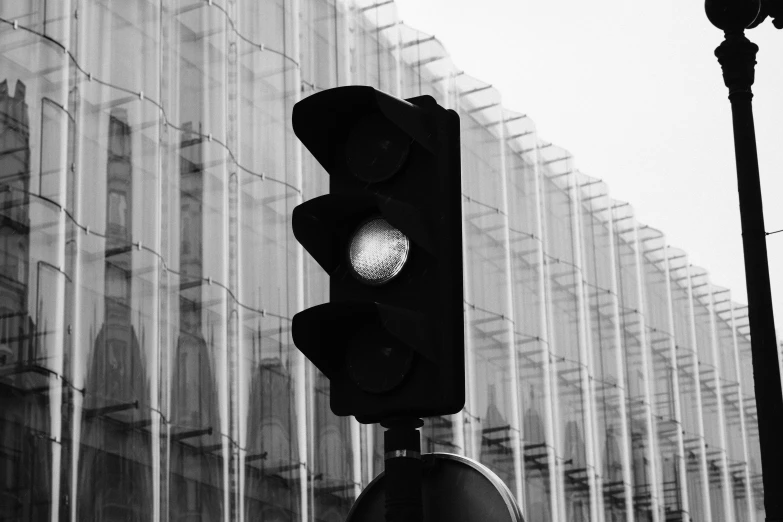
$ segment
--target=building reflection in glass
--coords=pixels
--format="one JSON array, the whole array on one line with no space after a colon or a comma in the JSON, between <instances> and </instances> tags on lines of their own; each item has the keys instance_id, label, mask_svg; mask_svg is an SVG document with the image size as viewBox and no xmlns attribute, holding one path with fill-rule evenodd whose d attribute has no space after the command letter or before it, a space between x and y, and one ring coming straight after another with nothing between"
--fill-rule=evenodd
<instances>
[{"instance_id":1,"label":"building reflection in glass","mask_svg":"<svg viewBox=\"0 0 783 522\"><path fill-rule=\"evenodd\" d=\"M532 520L550 520L550 477L548 461L545 426L540 412L543 408L543 401L536 393L534 387L530 385L528 395L528 406L523 419L525 447L525 466L526 486L525 493L528 504L527 516Z\"/></svg>"},{"instance_id":2,"label":"building reflection in glass","mask_svg":"<svg viewBox=\"0 0 783 522\"><path fill-rule=\"evenodd\" d=\"M172 369L171 398L169 511L172 521L218 520L222 511L223 498L221 478L222 460L220 456L223 446L220 435L217 395L213 373L213 347L208 345L204 334L203 317L206 312L202 306L203 256L204 177L202 139L199 134L191 132L192 124L186 123L179 144L179 198L180 240L179 329Z\"/></svg>"},{"instance_id":3,"label":"building reflection in glass","mask_svg":"<svg viewBox=\"0 0 783 522\"><path fill-rule=\"evenodd\" d=\"M41 521L49 519L51 506L50 427L47 370L41 365L39 340L30 311L29 295L30 257L30 130L26 86L20 79L16 82L13 94L9 91L9 83L5 80L0 83L0 519Z\"/></svg>"},{"instance_id":4,"label":"building reflection in glass","mask_svg":"<svg viewBox=\"0 0 783 522\"><path fill-rule=\"evenodd\" d=\"M133 178L131 128L126 110L114 108L108 118L108 142L106 176L106 204L103 321L98 331L90 334L96 339L89 355L79 453L78 516L80 520L135 521L151 520L149 506L152 500L150 420L148 382L138 336L132 323L131 298L134 279L132 273L132 245L131 228L133 205Z\"/></svg>"},{"instance_id":5,"label":"building reflection in glass","mask_svg":"<svg viewBox=\"0 0 783 522\"><path fill-rule=\"evenodd\" d=\"M488 388L489 401L486 412L482 421L483 427L482 431L481 454L480 461L494 472L508 485L513 484L514 478L514 472L513 453L510 445L511 437L517 435L511 428L497 405L496 385L489 383Z\"/></svg>"}]
</instances>

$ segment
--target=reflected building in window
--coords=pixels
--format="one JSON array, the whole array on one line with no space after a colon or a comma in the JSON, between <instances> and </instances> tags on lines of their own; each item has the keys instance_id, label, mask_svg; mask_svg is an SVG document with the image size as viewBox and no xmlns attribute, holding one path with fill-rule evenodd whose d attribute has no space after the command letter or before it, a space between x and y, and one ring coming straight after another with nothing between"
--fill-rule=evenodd
<instances>
[{"instance_id":1,"label":"reflected building in window","mask_svg":"<svg viewBox=\"0 0 783 522\"><path fill-rule=\"evenodd\" d=\"M21 81L16 82L14 93L10 94L7 79L0 82L0 209L2 213L0 225L0 315L2 322L0 357L0 366L22 364L35 359L32 324L28 309L30 220L29 216L30 160L30 127L25 84Z\"/></svg>"},{"instance_id":2,"label":"reflected building in window","mask_svg":"<svg viewBox=\"0 0 783 522\"><path fill-rule=\"evenodd\" d=\"M589 471L587 467L584 442L579 422L571 420L565 424L565 453L566 459L564 463L566 516L568 520L586 522L590 521L590 487L587 479Z\"/></svg>"},{"instance_id":3,"label":"reflected building in window","mask_svg":"<svg viewBox=\"0 0 783 522\"><path fill-rule=\"evenodd\" d=\"M0 265L0 309L4 315L11 313L27 313L29 262L29 226L30 161L31 157L29 116L25 85L21 80L16 82L14 93L10 94L7 79L0 82L0 186L3 190L0 194L0 209L2 209L2 221L0 235L2 239ZM0 356L0 362L4 360L29 358L29 354L10 354L6 349ZM13 331L19 328L10 327Z\"/></svg>"},{"instance_id":4,"label":"reflected building in window","mask_svg":"<svg viewBox=\"0 0 783 522\"><path fill-rule=\"evenodd\" d=\"M550 520L550 504L551 488L547 446L546 427L544 420L544 404L532 385L529 385L527 408L523 417L523 428L525 476L525 496L527 500L527 516L531 519Z\"/></svg>"},{"instance_id":5,"label":"reflected building in window","mask_svg":"<svg viewBox=\"0 0 783 522\"><path fill-rule=\"evenodd\" d=\"M480 461L488 467L511 488L516 478L514 469L513 454L511 447L511 438L518 435L513 431L498 407L496 385L488 384L488 406L482 420Z\"/></svg>"},{"instance_id":6,"label":"reflected building in window","mask_svg":"<svg viewBox=\"0 0 783 522\"><path fill-rule=\"evenodd\" d=\"M623 474L622 454L614 427L609 427L606 431L606 436L603 449L603 498L605 513L606 522L621 522L625 517L625 500L622 494Z\"/></svg>"},{"instance_id":7,"label":"reflected building in window","mask_svg":"<svg viewBox=\"0 0 783 522\"><path fill-rule=\"evenodd\" d=\"M345 520L352 504L355 483L352 473L353 452L351 446L350 422L348 418L333 416L329 406L329 380L319 373L315 389L314 413L316 417L316 424L319 428L315 435L313 455L315 465L312 489L315 505L319 518L325 522L337 522Z\"/></svg>"},{"instance_id":8,"label":"reflected building in window","mask_svg":"<svg viewBox=\"0 0 783 522\"><path fill-rule=\"evenodd\" d=\"M180 238L179 329L172 369L170 458L171 478L169 493L169 511L171 520L209 520L218 519L222 510L223 496L223 485L220 480L223 444L221 440L217 392L213 372L215 361L214 342L207 343L204 333L203 283L203 195L204 176L201 135L191 132L192 124L183 125L182 137L179 143L179 200Z\"/></svg>"},{"instance_id":9,"label":"reflected building in window","mask_svg":"<svg viewBox=\"0 0 783 522\"><path fill-rule=\"evenodd\" d=\"M97 332L91 332L95 340L89 356L79 452L79 479L78 516L79 520L128 521L152 520L146 507L152 499L150 418L144 414L149 404L148 378L131 310L134 283L132 231L133 193L132 133L126 110L115 108L110 111L107 120L108 146L106 152L106 188L103 321Z\"/></svg>"},{"instance_id":10,"label":"reflected building in window","mask_svg":"<svg viewBox=\"0 0 783 522\"><path fill-rule=\"evenodd\" d=\"M249 417L247 437L247 451L244 457L246 483L245 488L247 520L270 520L276 522L292 522L298 519L297 511L301 498L299 488L302 473L307 473L292 436L296 437L298 419L294 402L294 383L289 370L281 359L267 356L253 375L250 395L253 407ZM260 326L252 341L252 351L262 352L264 343ZM318 477L309 474L306 479L315 481Z\"/></svg>"},{"instance_id":11,"label":"reflected building in window","mask_svg":"<svg viewBox=\"0 0 783 522\"><path fill-rule=\"evenodd\" d=\"M0 519L42 521L50 519L51 477L49 433L50 424L47 373L42 365L39 339L32 316L30 290L30 208L31 160L29 106L26 96L26 84L20 80L15 83L14 92L10 93L7 79L0 82L0 471Z\"/></svg>"}]
</instances>

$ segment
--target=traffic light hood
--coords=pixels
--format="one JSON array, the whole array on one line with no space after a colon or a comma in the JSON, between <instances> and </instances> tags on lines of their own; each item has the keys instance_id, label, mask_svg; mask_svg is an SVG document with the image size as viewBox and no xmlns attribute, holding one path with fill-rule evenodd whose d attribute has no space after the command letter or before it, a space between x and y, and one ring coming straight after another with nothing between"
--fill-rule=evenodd
<instances>
[{"instance_id":1,"label":"traffic light hood","mask_svg":"<svg viewBox=\"0 0 783 522\"><path fill-rule=\"evenodd\" d=\"M348 167L345 154L345 147L351 132L361 119L369 114L377 113L431 153L435 152L437 148L434 138L434 132L422 107L438 105L430 95L411 98L413 102L399 99L367 86L345 86L318 92L298 102L293 108L292 123L295 134L330 175L347 173Z\"/></svg>"},{"instance_id":2,"label":"traffic light hood","mask_svg":"<svg viewBox=\"0 0 783 522\"><path fill-rule=\"evenodd\" d=\"M294 343L323 374L331 379L340 371L346 345L350 340L345 334L357 324L372 324L376 330L382 330L431 361L436 362L436 356L433 352L431 344L418 342L422 338L427 338L427 332L421 315L410 311L377 303L352 301L337 303L327 303L304 310L294 316L292 329ZM299 322L306 324L309 328L298 328Z\"/></svg>"}]
</instances>

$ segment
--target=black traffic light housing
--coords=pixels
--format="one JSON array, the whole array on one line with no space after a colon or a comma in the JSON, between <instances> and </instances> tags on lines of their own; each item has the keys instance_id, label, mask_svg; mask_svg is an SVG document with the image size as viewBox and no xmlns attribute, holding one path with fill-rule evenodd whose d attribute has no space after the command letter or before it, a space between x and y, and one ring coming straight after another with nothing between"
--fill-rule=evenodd
<instances>
[{"instance_id":1,"label":"black traffic light housing","mask_svg":"<svg viewBox=\"0 0 783 522\"><path fill-rule=\"evenodd\" d=\"M293 209L293 235L330 276L330 302L295 314L292 327L293 343L330 379L332 411L338 415L355 415L360 422L369 423L395 417L444 415L458 412L464 406L464 318L463 313L460 148L458 114L440 107L430 95L402 100L366 86L346 86L318 92L294 105L293 126L296 135L330 175L330 193L310 200ZM363 247L369 252L370 274L388 272L392 278L379 283L363 281L352 264L351 252L360 252ZM384 261L383 252L405 262L396 273ZM360 233L368 242L352 241L363 224L371 233ZM407 250L399 239L399 232L408 238ZM387 239L394 246L378 251Z\"/></svg>"}]
</instances>

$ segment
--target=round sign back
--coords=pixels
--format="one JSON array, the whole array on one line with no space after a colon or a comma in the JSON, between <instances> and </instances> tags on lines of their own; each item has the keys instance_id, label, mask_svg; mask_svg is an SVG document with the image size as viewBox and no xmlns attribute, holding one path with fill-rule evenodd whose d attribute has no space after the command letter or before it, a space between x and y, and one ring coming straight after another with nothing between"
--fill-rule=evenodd
<instances>
[{"instance_id":1,"label":"round sign back","mask_svg":"<svg viewBox=\"0 0 783 522\"><path fill-rule=\"evenodd\" d=\"M493 472L483 465L471 459L458 455L445 453L422 454L423 464L422 487L424 522L472 522L482 521L505 522L524 522L521 512L508 488ZM382 472L364 489L350 510L346 522L384 522L384 476Z\"/></svg>"}]
</instances>

